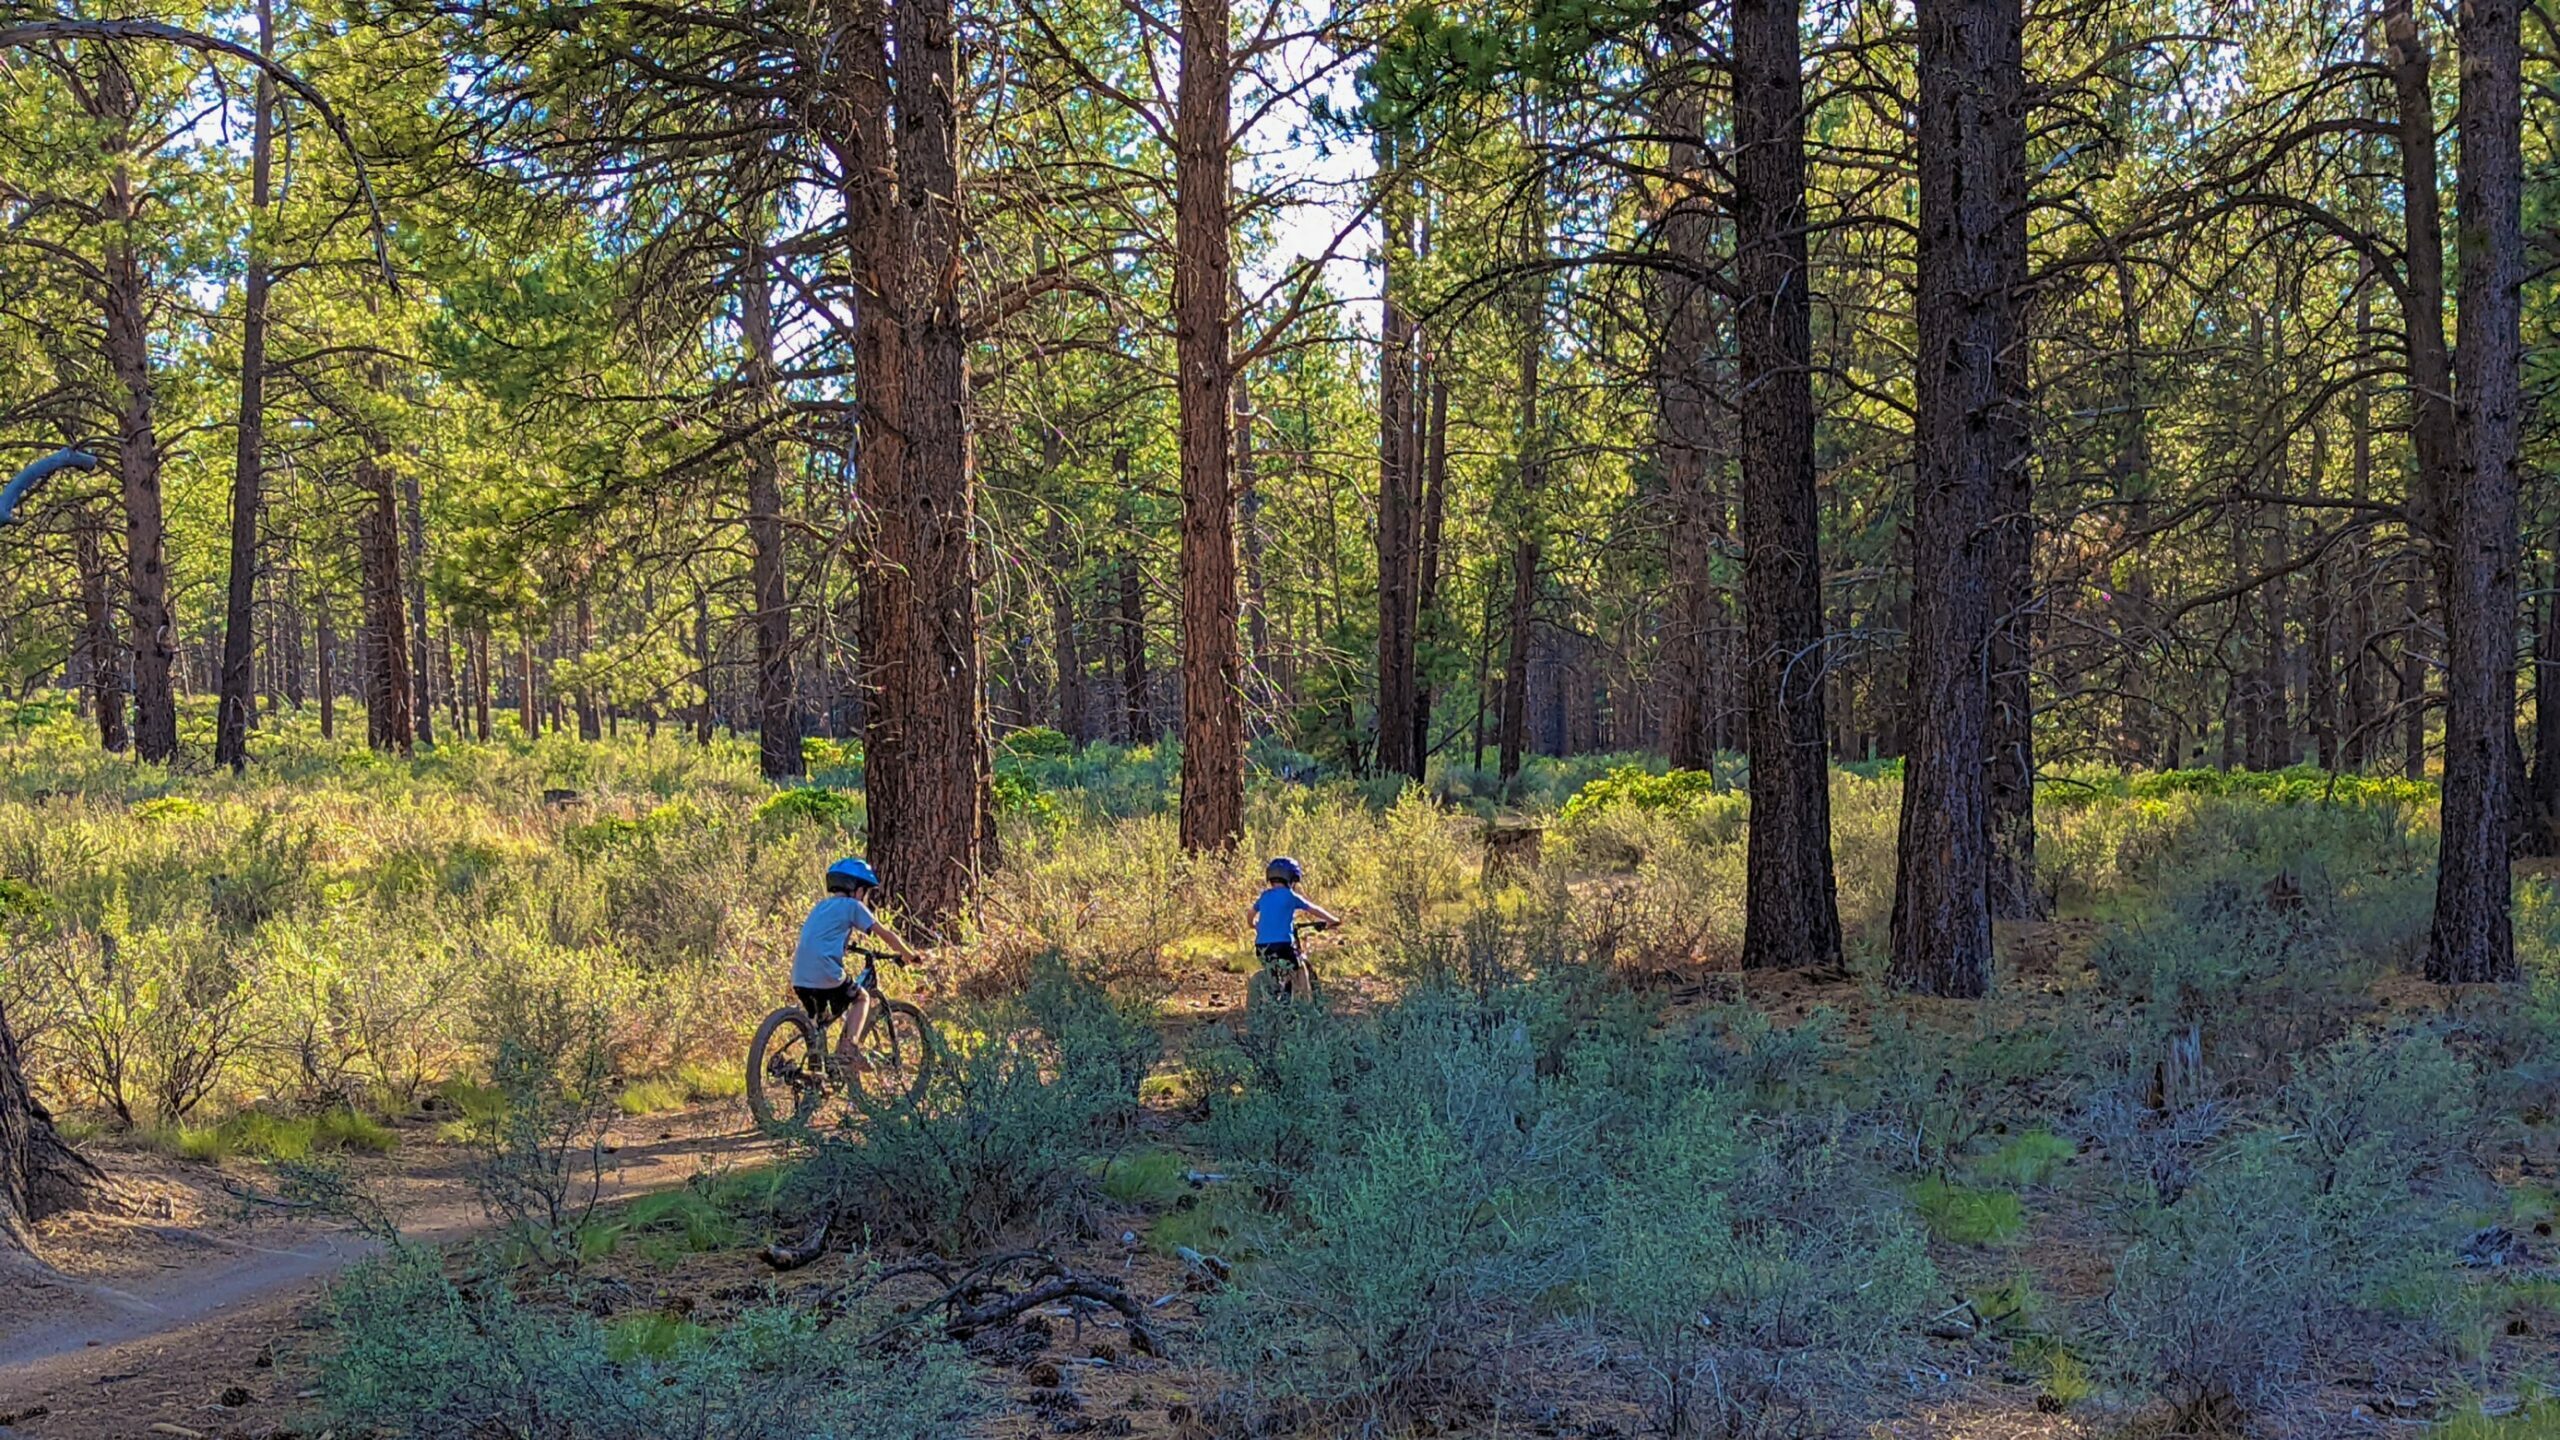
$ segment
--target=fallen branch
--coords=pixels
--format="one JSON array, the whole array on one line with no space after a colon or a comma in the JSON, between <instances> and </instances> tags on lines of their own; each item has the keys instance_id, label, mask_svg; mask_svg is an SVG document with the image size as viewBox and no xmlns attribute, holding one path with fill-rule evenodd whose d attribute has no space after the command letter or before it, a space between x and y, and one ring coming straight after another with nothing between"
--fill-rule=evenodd
<instances>
[{"instance_id":1,"label":"fallen branch","mask_svg":"<svg viewBox=\"0 0 2560 1440\"><path fill-rule=\"evenodd\" d=\"M946 1334L957 1341L992 1326L1008 1321L1032 1309L1069 1299L1082 1299L1106 1305L1122 1314L1132 1335L1132 1348L1144 1354L1161 1357L1167 1354L1161 1342L1146 1322L1144 1310L1117 1286L1088 1277L1064 1274L1024 1291L955 1313L946 1323Z\"/></svg>"},{"instance_id":2,"label":"fallen branch","mask_svg":"<svg viewBox=\"0 0 2560 1440\"><path fill-rule=\"evenodd\" d=\"M804 1266L818 1258L824 1252L835 1216L832 1207L823 1213L815 1227L799 1241L789 1244L775 1242L767 1245L759 1253L759 1257L775 1271L787 1271Z\"/></svg>"},{"instance_id":3,"label":"fallen branch","mask_svg":"<svg viewBox=\"0 0 2560 1440\"><path fill-rule=\"evenodd\" d=\"M942 1313L944 1334L959 1341L1045 1305L1066 1301L1088 1302L1118 1311L1129 1329L1134 1351L1162 1358L1169 1354L1162 1340L1146 1322L1146 1309L1114 1283L1067 1271L1054 1257L1038 1251L1014 1251L988 1258L954 1278L950 1265L935 1256L881 1270L866 1289L899 1275L926 1274L945 1284L943 1294L886 1322L875 1339L916 1326L936 1312ZM994 1278L1007 1269L1031 1265L1024 1290L1006 1291Z\"/></svg>"}]
</instances>

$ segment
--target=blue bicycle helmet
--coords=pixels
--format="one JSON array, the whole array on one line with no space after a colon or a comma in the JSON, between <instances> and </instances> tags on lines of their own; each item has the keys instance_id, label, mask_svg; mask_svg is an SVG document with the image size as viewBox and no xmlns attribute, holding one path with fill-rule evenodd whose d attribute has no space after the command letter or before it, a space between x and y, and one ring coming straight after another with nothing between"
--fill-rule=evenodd
<instances>
[{"instance_id":1,"label":"blue bicycle helmet","mask_svg":"<svg viewBox=\"0 0 2560 1440\"><path fill-rule=\"evenodd\" d=\"M1302 867L1291 857L1281 856L1271 859L1266 866L1266 880L1272 883L1295 885L1303 878Z\"/></svg>"},{"instance_id":2,"label":"blue bicycle helmet","mask_svg":"<svg viewBox=\"0 0 2560 1440\"><path fill-rule=\"evenodd\" d=\"M849 893L859 887L877 887L880 883L877 874L867 862L859 857L845 857L833 863L825 873L826 887L831 892Z\"/></svg>"}]
</instances>

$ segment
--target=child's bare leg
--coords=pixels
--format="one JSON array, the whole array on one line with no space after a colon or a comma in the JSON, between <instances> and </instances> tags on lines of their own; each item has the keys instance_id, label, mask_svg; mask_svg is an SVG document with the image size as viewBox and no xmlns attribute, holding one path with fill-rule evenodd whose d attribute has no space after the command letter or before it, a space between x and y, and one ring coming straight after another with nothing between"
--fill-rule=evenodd
<instances>
[{"instance_id":1,"label":"child's bare leg","mask_svg":"<svg viewBox=\"0 0 2560 1440\"><path fill-rule=\"evenodd\" d=\"M872 1006L872 997L867 990L857 989L855 998L842 1018L836 1045L838 1064L855 1073L868 1073L874 1068L859 1052L858 1043L867 1026Z\"/></svg>"},{"instance_id":2,"label":"child's bare leg","mask_svg":"<svg viewBox=\"0 0 2560 1440\"><path fill-rule=\"evenodd\" d=\"M1302 959L1289 972L1288 989L1298 999L1312 999L1311 971Z\"/></svg>"}]
</instances>

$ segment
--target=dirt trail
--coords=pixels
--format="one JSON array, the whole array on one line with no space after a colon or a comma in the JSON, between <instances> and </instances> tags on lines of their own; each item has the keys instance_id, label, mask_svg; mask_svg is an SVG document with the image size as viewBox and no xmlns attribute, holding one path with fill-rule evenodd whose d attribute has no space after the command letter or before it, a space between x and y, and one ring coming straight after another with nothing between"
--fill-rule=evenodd
<instances>
[{"instance_id":1,"label":"dirt trail","mask_svg":"<svg viewBox=\"0 0 2560 1440\"><path fill-rule=\"evenodd\" d=\"M295 1342L299 1309L331 1276L381 1249L379 1242L344 1226L240 1201L233 1186L250 1177L111 1156L108 1163L145 1196L150 1219L76 1225L45 1236L56 1271L0 1273L0 1437L141 1435L158 1423L211 1434L256 1431L246 1420L294 1398L263 1393L276 1346ZM611 1201L678 1186L706 1167L748 1164L770 1153L770 1144L743 1127L735 1108L721 1108L627 1122L615 1135L602 1196ZM460 1154L417 1137L364 1177L408 1238L436 1244L461 1238L485 1226Z\"/></svg>"}]
</instances>

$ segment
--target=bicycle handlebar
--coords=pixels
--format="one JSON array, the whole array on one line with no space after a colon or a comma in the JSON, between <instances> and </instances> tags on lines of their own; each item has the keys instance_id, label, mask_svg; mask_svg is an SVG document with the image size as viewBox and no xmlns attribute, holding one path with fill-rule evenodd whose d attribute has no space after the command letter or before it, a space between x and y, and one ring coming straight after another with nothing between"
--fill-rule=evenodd
<instances>
[{"instance_id":1,"label":"bicycle handlebar","mask_svg":"<svg viewBox=\"0 0 2560 1440\"><path fill-rule=\"evenodd\" d=\"M0 525L11 523L20 507L50 475L61 469L95 470L100 462L94 455L76 448L66 448L42 457L25 467L0 490Z\"/></svg>"}]
</instances>

